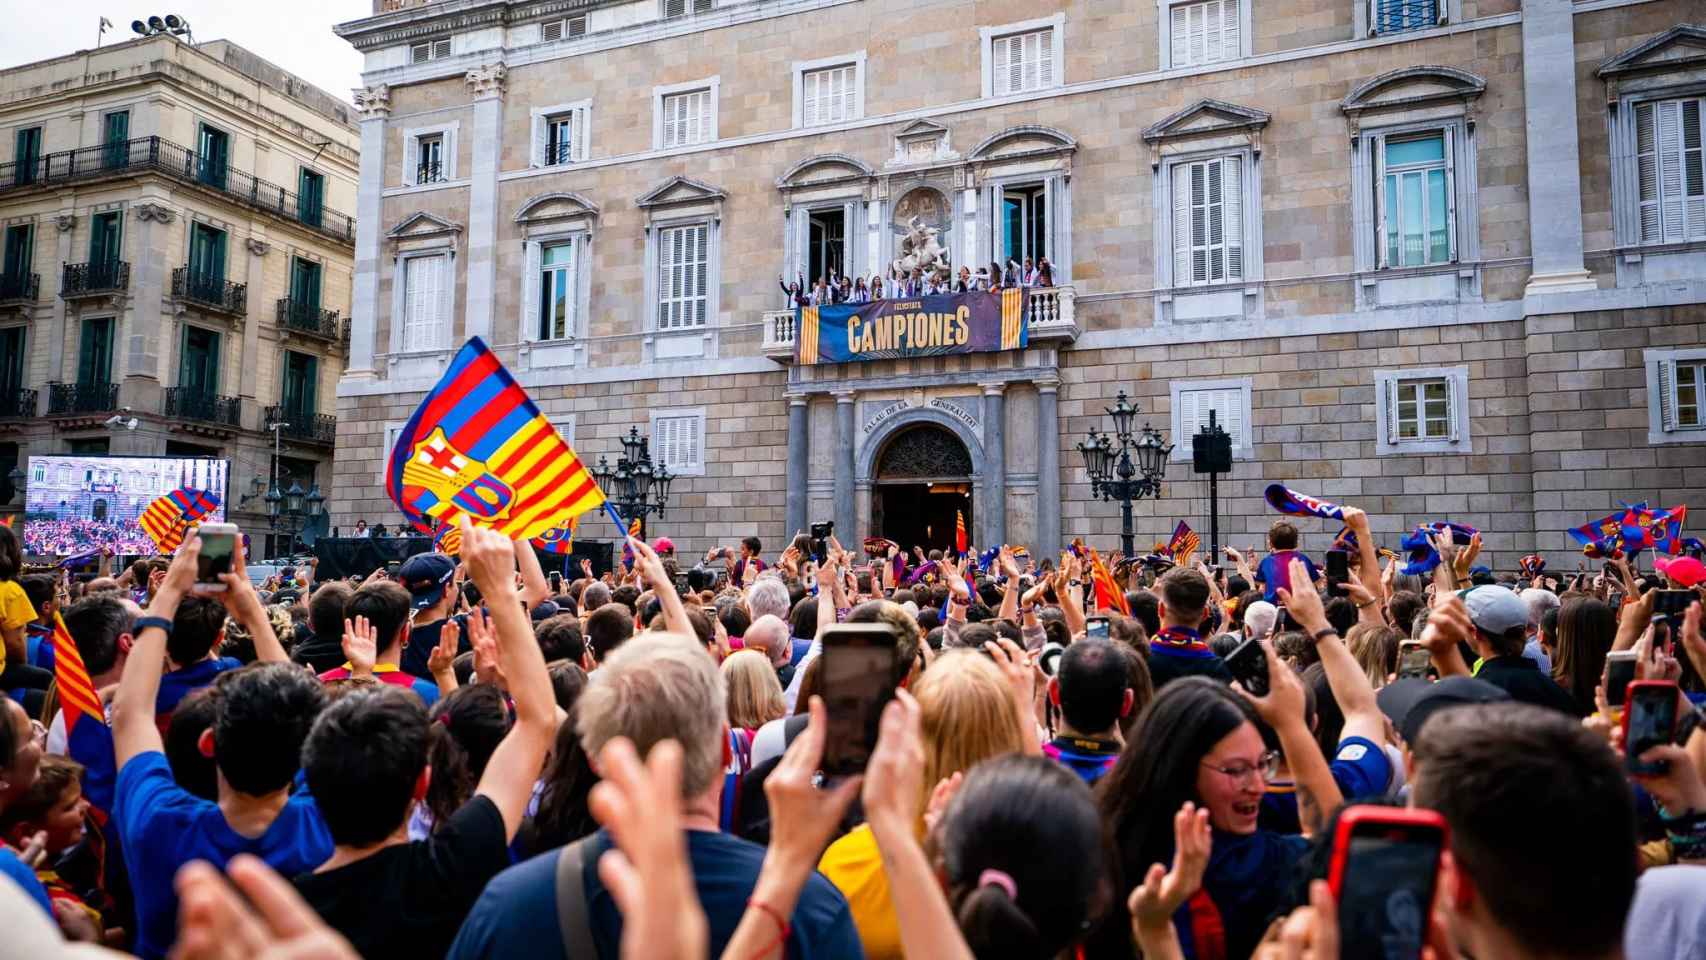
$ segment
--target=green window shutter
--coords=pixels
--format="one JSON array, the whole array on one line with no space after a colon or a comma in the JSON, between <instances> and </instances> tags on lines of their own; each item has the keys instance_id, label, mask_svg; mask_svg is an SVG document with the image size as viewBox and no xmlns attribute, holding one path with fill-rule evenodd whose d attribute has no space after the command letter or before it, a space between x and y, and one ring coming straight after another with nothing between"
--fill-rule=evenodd
<instances>
[{"instance_id":1,"label":"green window shutter","mask_svg":"<svg viewBox=\"0 0 1706 960\"><path fill-rule=\"evenodd\" d=\"M308 356L304 365L301 409L305 418L314 416L317 411L317 358Z\"/></svg>"}]
</instances>

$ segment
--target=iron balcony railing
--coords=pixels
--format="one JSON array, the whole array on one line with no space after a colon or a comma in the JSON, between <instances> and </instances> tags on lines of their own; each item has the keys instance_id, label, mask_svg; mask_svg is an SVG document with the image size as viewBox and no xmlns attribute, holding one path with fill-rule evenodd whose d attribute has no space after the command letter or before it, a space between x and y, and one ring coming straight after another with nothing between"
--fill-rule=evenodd
<instances>
[{"instance_id":1,"label":"iron balcony railing","mask_svg":"<svg viewBox=\"0 0 1706 960\"><path fill-rule=\"evenodd\" d=\"M316 444L331 445L335 443L337 421L334 416L311 413L296 407L281 404L265 408L265 424L280 423L286 424L279 430L285 438Z\"/></svg>"},{"instance_id":2,"label":"iron balcony railing","mask_svg":"<svg viewBox=\"0 0 1706 960\"><path fill-rule=\"evenodd\" d=\"M554 143L548 144L546 148L545 165L562 165L570 163L573 159L572 143L567 141L561 141Z\"/></svg>"},{"instance_id":3,"label":"iron balcony railing","mask_svg":"<svg viewBox=\"0 0 1706 960\"><path fill-rule=\"evenodd\" d=\"M423 162L417 165L416 184L423 184L440 182L446 179L442 162Z\"/></svg>"},{"instance_id":4,"label":"iron balcony railing","mask_svg":"<svg viewBox=\"0 0 1706 960\"><path fill-rule=\"evenodd\" d=\"M116 410L118 405L119 384L110 382L94 381L74 383L53 382L49 384L49 415L104 413Z\"/></svg>"},{"instance_id":5,"label":"iron balcony railing","mask_svg":"<svg viewBox=\"0 0 1706 960\"><path fill-rule=\"evenodd\" d=\"M60 296L64 299L111 293L127 289L129 284L130 266L128 262L117 260L110 260L73 264L63 264Z\"/></svg>"},{"instance_id":6,"label":"iron balcony railing","mask_svg":"<svg viewBox=\"0 0 1706 960\"><path fill-rule=\"evenodd\" d=\"M172 280L172 295L192 302L209 309L239 315L246 314L246 285L225 280L221 277L205 274L188 267L174 268Z\"/></svg>"},{"instance_id":7,"label":"iron balcony railing","mask_svg":"<svg viewBox=\"0 0 1706 960\"><path fill-rule=\"evenodd\" d=\"M0 193L21 188L58 184L121 174L155 172L219 192L226 197L302 225L340 241L353 244L355 219L311 199L305 203L295 192L160 137L146 137L51 153L30 159L0 163Z\"/></svg>"},{"instance_id":8,"label":"iron balcony railing","mask_svg":"<svg viewBox=\"0 0 1706 960\"><path fill-rule=\"evenodd\" d=\"M288 298L282 298L277 301L277 323L280 328L334 341L341 337L342 323L338 311L322 309L318 305Z\"/></svg>"},{"instance_id":9,"label":"iron balcony railing","mask_svg":"<svg viewBox=\"0 0 1706 960\"><path fill-rule=\"evenodd\" d=\"M26 301L31 302L37 300L39 289L39 274L27 273L0 274L0 302Z\"/></svg>"},{"instance_id":10,"label":"iron balcony railing","mask_svg":"<svg viewBox=\"0 0 1706 960\"><path fill-rule=\"evenodd\" d=\"M237 398L215 395L193 387L169 387L165 391L164 413L167 417L199 421L236 427L240 426L240 403Z\"/></svg>"},{"instance_id":11,"label":"iron balcony railing","mask_svg":"<svg viewBox=\"0 0 1706 960\"><path fill-rule=\"evenodd\" d=\"M36 415L38 390L18 388L0 391L0 420L32 418Z\"/></svg>"}]
</instances>

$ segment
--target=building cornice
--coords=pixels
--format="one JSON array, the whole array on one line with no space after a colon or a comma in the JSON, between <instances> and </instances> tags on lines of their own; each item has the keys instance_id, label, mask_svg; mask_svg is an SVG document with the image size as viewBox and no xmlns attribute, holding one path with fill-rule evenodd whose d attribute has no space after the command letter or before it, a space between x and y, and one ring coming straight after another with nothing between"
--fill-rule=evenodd
<instances>
[{"instance_id":1,"label":"building cornice","mask_svg":"<svg viewBox=\"0 0 1706 960\"><path fill-rule=\"evenodd\" d=\"M534 0L530 2L512 3L505 0L441 0L339 24L333 27L335 33L363 52L388 46L422 41L482 27L517 24L569 13L583 13L592 9L619 5L628 0Z\"/></svg>"}]
</instances>

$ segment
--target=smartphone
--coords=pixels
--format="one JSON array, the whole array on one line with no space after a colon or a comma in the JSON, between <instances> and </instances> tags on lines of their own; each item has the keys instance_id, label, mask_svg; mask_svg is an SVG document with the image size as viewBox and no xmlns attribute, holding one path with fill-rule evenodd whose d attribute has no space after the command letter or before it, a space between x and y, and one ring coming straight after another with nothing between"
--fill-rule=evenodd
<instances>
[{"instance_id":1,"label":"smartphone","mask_svg":"<svg viewBox=\"0 0 1706 960\"><path fill-rule=\"evenodd\" d=\"M1108 639L1110 635L1110 622L1108 617L1104 616L1086 618L1086 639Z\"/></svg>"},{"instance_id":2,"label":"smartphone","mask_svg":"<svg viewBox=\"0 0 1706 960\"><path fill-rule=\"evenodd\" d=\"M1631 774L1658 775L1668 772L1668 763L1643 763L1638 759L1641 754L1653 747L1673 742L1678 721L1677 708L1678 686L1674 681L1645 680L1632 682L1627 688L1627 701L1622 717L1626 762L1626 768Z\"/></svg>"},{"instance_id":3,"label":"smartphone","mask_svg":"<svg viewBox=\"0 0 1706 960\"><path fill-rule=\"evenodd\" d=\"M1606 660L1604 693L1609 706L1619 707L1624 706L1627 688L1636 678L1637 655L1634 649L1608 652Z\"/></svg>"},{"instance_id":4,"label":"smartphone","mask_svg":"<svg viewBox=\"0 0 1706 960\"><path fill-rule=\"evenodd\" d=\"M1340 960L1419 960L1426 938L1442 853L1447 844L1448 828L1442 816L1435 811L1370 805L1352 805L1341 811L1335 831L1328 880L1339 908Z\"/></svg>"},{"instance_id":5,"label":"smartphone","mask_svg":"<svg viewBox=\"0 0 1706 960\"><path fill-rule=\"evenodd\" d=\"M1349 578L1348 552L1336 549L1327 551L1325 556L1327 589L1330 596L1343 596L1347 594L1344 585Z\"/></svg>"},{"instance_id":6,"label":"smartphone","mask_svg":"<svg viewBox=\"0 0 1706 960\"><path fill-rule=\"evenodd\" d=\"M210 591L223 591L227 587L218 577L231 572L233 557L237 548L238 529L233 523L205 523L196 528L201 545L198 561L197 583L202 589Z\"/></svg>"},{"instance_id":7,"label":"smartphone","mask_svg":"<svg viewBox=\"0 0 1706 960\"><path fill-rule=\"evenodd\" d=\"M1426 679L1431 665L1431 654L1425 646L1416 641L1402 641L1399 647L1399 654L1396 674L1398 679L1413 678Z\"/></svg>"},{"instance_id":8,"label":"smartphone","mask_svg":"<svg viewBox=\"0 0 1706 960\"><path fill-rule=\"evenodd\" d=\"M829 719L821 770L828 777L845 776L862 772L876 746L882 709L894 697L897 650L897 637L887 624L857 623L832 626L823 633L819 683Z\"/></svg>"},{"instance_id":9,"label":"smartphone","mask_svg":"<svg viewBox=\"0 0 1706 960\"><path fill-rule=\"evenodd\" d=\"M387 575L394 578L400 569L401 565L401 561L389 561L386 565L386 571Z\"/></svg>"},{"instance_id":10,"label":"smartphone","mask_svg":"<svg viewBox=\"0 0 1706 960\"><path fill-rule=\"evenodd\" d=\"M1672 619L1680 618L1698 597L1695 591L1687 589L1662 589L1655 591L1654 615Z\"/></svg>"},{"instance_id":11,"label":"smartphone","mask_svg":"<svg viewBox=\"0 0 1706 960\"><path fill-rule=\"evenodd\" d=\"M1269 672L1266 654L1258 640L1252 638L1244 641L1227 656L1225 664L1232 675L1249 693L1257 697L1266 696L1269 691Z\"/></svg>"}]
</instances>

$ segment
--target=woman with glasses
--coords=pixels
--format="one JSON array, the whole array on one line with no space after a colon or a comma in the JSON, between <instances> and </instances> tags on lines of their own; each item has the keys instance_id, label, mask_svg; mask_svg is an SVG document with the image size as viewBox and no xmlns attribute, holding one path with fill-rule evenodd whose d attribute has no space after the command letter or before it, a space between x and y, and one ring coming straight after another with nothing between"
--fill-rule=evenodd
<instances>
[{"instance_id":1,"label":"woman with glasses","mask_svg":"<svg viewBox=\"0 0 1706 960\"><path fill-rule=\"evenodd\" d=\"M1306 832L1321 823L1321 812L1335 809L1342 798L1304 718L1305 697L1302 684L1263 641L1269 664L1269 693L1259 699L1208 678L1182 678L1164 686L1139 719L1117 764L1099 786L1098 803L1117 850L1112 869L1116 903L1086 946L1087 958L1135 957L1125 899L1153 864L1171 864L1174 852L1174 815L1187 800L1208 811L1213 834L1212 851L1201 891L1176 912L1173 922L1186 957L1248 958L1287 894L1295 868L1309 848L1306 838L1257 828L1266 782L1279 768L1282 754L1265 746L1257 721L1273 727L1295 777Z\"/></svg>"}]
</instances>

